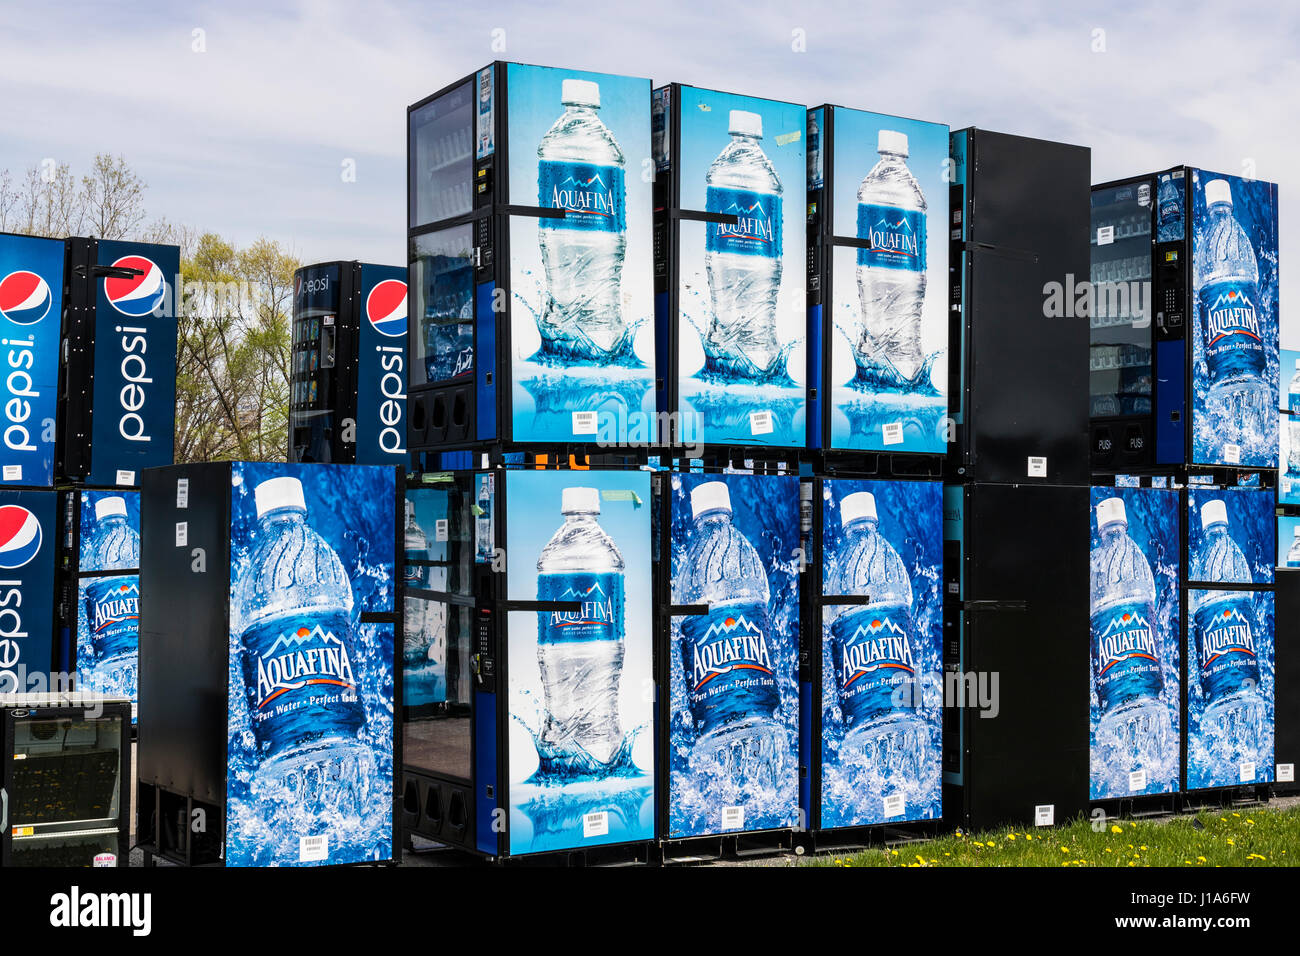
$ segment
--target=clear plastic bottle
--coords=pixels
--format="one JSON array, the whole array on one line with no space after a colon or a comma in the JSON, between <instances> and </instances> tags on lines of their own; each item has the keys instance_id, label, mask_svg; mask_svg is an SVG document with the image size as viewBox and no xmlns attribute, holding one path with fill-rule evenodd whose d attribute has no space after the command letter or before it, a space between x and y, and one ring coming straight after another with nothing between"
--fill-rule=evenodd
<instances>
[{"instance_id":1,"label":"clear plastic bottle","mask_svg":"<svg viewBox=\"0 0 1300 956\"><path fill-rule=\"evenodd\" d=\"M135 697L135 676L138 658L139 576L135 574L91 578L86 585L85 606L92 660L79 665L79 670L97 692ZM139 568L140 542L138 534L128 523L125 499L119 496L99 498L95 503L96 526L90 540L84 543L87 571L134 570Z\"/></svg>"},{"instance_id":2,"label":"clear plastic bottle","mask_svg":"<svg viewBox=\"0 0 1300 956\"><path fill-rule=\"evenodd\" d=\"M416 563L430 560L427 538L416 519L414 500L407 499L405 503L405 588L410 589L429 589L430 569L428 565ZM431 636L429 627L428 610L430 603L427 599L407 594L404 606L404 627L403 631L404 659L409 664L419 664L428 660Z\"/></svg>"},{"instance_id":3,"label":"clear plastic bottle","mask_svg":"<svg viewBox=\"0 0 1300 956\"><path fill-rule=\"evenodd\" d=\"M1163 174L1160 179L1157 197L1157 241L1163 242L1182 239L1184 230L1183 219L1183 199L1182 180L1175 182L1170 174Z\"/></svg>"},{"instance_id":4,"label":"clear plastic bottle","mask_svg":"<svg viewBox=\"0 0 1300 956\"><path fill-rule=\"evenodd\" d=\"M621 305L621 281L626 245L626 211L625 160L621 147L597 114L600 107L599 85L588 80L566 79L561 83L564 112L542 139L538 148L538 178L539 206L566 209L564 219L539 218L538 237L549 292L538 324L544 348L554 355L590 364L622 351L628 332Z\"/></svg>"},{"instance_id":5,"label":"clear plastic bottle","mask_svg":"<svg viewBox=\"0 0 1300 956\"><path fill-rule=\"evenodd\" d=\"M1295 529L1292 542L1286 557L1286 566L1289 568L1300 568L1300 524Z\"/></svg>"},{"instance_id":6,"label":"clear plastic bottle","mask_svg":"<svg viewBox=\"0 0 1300 956\"><path fill-rule=\"evenodd\" d=\"M712 369L748 378L768 374L780 353L776 324L776 311L782 273L782 183L762 147L762 116L751 112L734 110L729 113L730 141L708 169L706 184L706 212L736 215L738 224L706 223L705 263L713 313L704 341L707 362Z\"/></svg>"},{"instance_id":7,"label":"clear plastic bottle","mask_svg":"<svg viewBox=\"0 0 1300 956\"><path fill-rule=\"evenodd\" d=\"M926 291L926 215L928 206L922 190L905 163L910 152L907 135L893 130L881 130L877 136L880 159L863 180L858 191L858 238L871 240L872 249L858 249L857 271L862 327L856 349L859 366L878 367L890 364L904 379L913 379L926 361L921 342L921 314Z\"/></svg>"},{"instance_id":8,"label":"clear plastic bottle","mask_svg":"<svg viewBox=\"0 0 1300 956\"><path fill-rule=\"evenodd\" d=\"M1295 361L1295 371L1288 387L1288 409L1294 413L1288 417L1288 453L1286 467L1289 477L1293 480L1300 480L1300 358Z\"/></svg>"}]
</instances>

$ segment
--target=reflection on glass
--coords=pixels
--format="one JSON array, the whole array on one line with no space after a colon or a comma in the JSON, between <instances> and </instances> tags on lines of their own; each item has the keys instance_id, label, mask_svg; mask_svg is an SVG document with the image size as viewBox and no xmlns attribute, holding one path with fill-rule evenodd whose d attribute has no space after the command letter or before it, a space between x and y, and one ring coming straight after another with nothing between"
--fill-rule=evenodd
<instances>
[{"instance_id":1,"label":"reflection on glass","mask_svg":"<svg viewBox=\"0 0 1300 956\"><path fill-rule=\"evenodd\" d=\"M1152 183L1144 182L1092 191L1091 203L1090 413L1092 417L1149 414L1152 406L1152 320L1151 247L1154 198Z\"/></svg>"},{"instance_id":2,"label":"reflection on glass","mask_svg":"<svg viewBox=\"0 0 1300 956\"><path fill-rule=\"evenodd\" d=\"M416 227L470 212L472 207L472 162L474 142L474 121L472 83L466 83L411 113L409 121L410 207L411 226Z\"/></svg>"},{"instance_id":3,"label":"reflection on glass","mask_svg":"<svg viewBox=\"0 0 1300 956\"><path fill-rule=\"evenodd\" d=\"M472 234L470 226L460 226L416 237L411 240L409 270L413 312L418 331L414 338L416 353L411 370L411 385L440 382L470 375L473 370L473 293Z\"/></svg>"}]
</instances>

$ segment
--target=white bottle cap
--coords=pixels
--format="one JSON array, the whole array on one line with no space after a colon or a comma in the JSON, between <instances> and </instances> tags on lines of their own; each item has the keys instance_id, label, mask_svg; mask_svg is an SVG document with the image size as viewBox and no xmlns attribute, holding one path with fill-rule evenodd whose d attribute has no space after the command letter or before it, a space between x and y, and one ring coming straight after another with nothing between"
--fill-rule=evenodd
<instances>
[{"instance_id":1,"label":"white bottle cap","mask_svg":"<svg viewBox=\"0 0 1300 956\"><path fill-rule=\"evenodd\" d=\"M1216 179L1207 183L1205 187L1205 199L1207 207L1218 203L1225 203L1232 205L1233 200L1229 183L1221 179Z\"/></svg>"},{"instance_id":2,"label":"white bottle cap","mask_svg":"<svg viewBox=\"0 0 1300 956\"><path fill-rule=\"evenodd\" d=\"M739 110L732 110L729 114L729 133L758 137L762 138L762 118L760 114Z\"/></svg>"},{"instance_id":3,"label":"white bottle cap","mask_svg":"<svg viewBox=\"0 0 1300 956\"><path fill-rule=\"evenodd\" d=\"M95 503L95 513L97 520L102 520L107 517L115 515L126 516L127 512L125 501L122 497L114 496L100 499Z\"/></svg>"},{"instance_id":4,"label":"white bottle cap","mask_svg":"<svg viewBox=\"0 0 1300 956\"><path fill-rule=\"evenodd\" d=\"M563 104L570 105L586 106L596 108L600 108L600 97L598 84L592 81L577 79L563 79L562 84L561 99Z\"/></svg>"},{"instance_id":5,"label":"white bottle cap","mask_svg":"<svg viewBox=\"0 0 1300 956\"><path fill-rule=\"evenodd\" d=\"M1227 523L1226 503L1221 498L1205 502L1200 511L1203 529L1207 529L1212 525L1218 523Z\"/></svg>"},{"instance_id":6,"label":"white bottle cap","mask_svg":"<svg viewBox=\"0 0 1300 956\"><path fill-rule=\"evenodd\" d=\"M694 488L691 493L692 516L696 517L708 511L722 509L731 512L729 489L726 483L721 481L714 481L701 484Z\"/></svg>"},{"instance_id":7,"label":"white bottle cap","mask_svg":"<svg viewBox=\"0 0 1300 956\"><path fill-rule=\"evenodd\" d=\"M869 492L859 492L845 496L840 503L841 523L846 526L853 521L865 518L878 521L876 502L873 494Z\"/></svg>"},{"instance_id":8,"label":"white bottle cap","mask_svg":"<svg viewBox=\"0 0 1300 956\"><path fill-rule=\"evenodd\" d=\"M1127 524L1126 510L1123 500L1118 497L1111 497L1100 502L1096 508L1096 516L1099 529L1115 522L1122 522Z\"/></svg>"},{"instance_id":9,"label":"white bottle cap","mask_svg":"<svg viewBox=\"0 0 1300 956\"><path fill-rule=\"evenodd\" d=\"M593 488L581 487L571 487L562 489L562 497L561 512L565 514L578 513L600 513L600 506L599 491Z\"/></svg>"},{"instance_id":10,"label":"white bottle cap","mask_svg":"<svg viewBox=\"0 0 1300 956\"><path fill-rule=\"evenodd\" d=\"M301 482L297 478L285 476L265 480L257 485L254 492L257 515L259 519L270 511L283 508L295 508L305 512L306 508Z\"/></svg>"},{"instance_id":11,"label":"white bottle cap","mask_svg":"<svg viewBox=\"0 0 1300 956\"><path fill-rule=\"evenodd\" d=\"M1300 358L1297 358L1295 362L1295 368L1300 371Z\"/></svg>"},{"instance_id":12,"label":"white bottle cap","mask_svg":"<svg viewBox=\"0 0 1300 956\"><path fill-rule=\"evenodd\" d=\"M1300 538L1300 523L1294 529L1293 537Z\"/></svg>"},{"instance_id":13,"label":"white bottle cap","mask_svg":"<svg viewBox=\"0 0 1300 956\"><path fill-rule=\"evenodd\" d=\"M878 152L896 154L905 157L909 156L909 144L907 134L898 131L881 129L878 134Z\"/></svg>"}]
</instances>

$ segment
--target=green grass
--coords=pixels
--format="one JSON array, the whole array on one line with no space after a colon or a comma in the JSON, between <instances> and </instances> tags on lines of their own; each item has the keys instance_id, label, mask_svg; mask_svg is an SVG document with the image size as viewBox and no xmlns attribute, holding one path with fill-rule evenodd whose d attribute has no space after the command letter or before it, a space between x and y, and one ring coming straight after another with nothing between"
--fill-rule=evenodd
<instances>
[{"instance_id":1,"label":"green grass","mask_svg":"<svg viewBox=\"0 0 1300 956\"><path fill-rule=\"evenodd\" d=\"M1300 866L1300 805L1280 811L1258 807L1248 809L1204 811L1162 822L1107 820L1096 829L1086 818L1057 828L1040 830L1008 829L977 834L959 834L893 848L876 848L852 854L819 856L807 861L807 865L867 867L910 866L1087 866L1091 867L1194 866Z\"/></svg>"}]
</instances>

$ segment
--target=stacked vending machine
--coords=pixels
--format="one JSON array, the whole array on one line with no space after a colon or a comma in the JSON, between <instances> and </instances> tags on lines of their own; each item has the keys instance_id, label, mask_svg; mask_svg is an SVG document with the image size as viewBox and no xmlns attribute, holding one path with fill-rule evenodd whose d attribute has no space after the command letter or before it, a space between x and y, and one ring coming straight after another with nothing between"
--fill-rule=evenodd
<instances>
[{"instance_id":1,"label":"stacked vending machine","mask_svg":"<svg viewBox=\"0 0 1300 956\"><path fill-rule=\"evenodd\" d=\"M407 319L407 288L405 268L350 262L321 263L303 267L295 273L293 300L288 459L294 462L406 465Z\"/></svg>"},{"instance_id":2,"label":"stacked vending machine","mask_svg":"<svg viewBox=\"0 0 1300 956\"><path fill-rule=\"evenodd\" d=\"M1300 686L1300 630L1293 625L1300 620L1300 351L1282 349L1280 364L1283 374L1290 377L1284 394L1279 435L1281 440L1277 497L1277 546L1275 657L1276 686L1284 688ZM1275 717L1276 770L1274 789L1279 792L1296 791L1295 766L1300 760L1300 696L1283 693L1277 695Z\"/></svg>"},{"instance_id":3,"label":"stacked vending machine","mask_svg":"<svg viewBox=\"0 0 1300 956\"><path fill-rule=\"evenodd\" d=\"M842 845L866 839L865 827L938 821L942 814L943 681L941 644L943 611L942 456L947 450L948 314L949 128L944 125L827 105L808 111L808 437L814 474L804 481L808 571L803 577L809 634L801 651L800 681L803 698L801 800L812 846Z\"/></svg>"},{"instance_id":4,"label":"stacked vending machine","mask_svg":"<svg viewBox=\"0 0 1300 956\"><path fill-rule=\"evenodd\" d=\"M142 534L140 651L137 837L150 861L157 857L176 864L244 866L382 863L396 859L396 724L401 694L396 649L402 642L398 544L401 474L395 467L224 462L170 466L146 471L141 493Z\"/></svg>"},{"instance_id":5,"label":"stacked vending machine","mask_svg":"<svg viewBox=\"0 0 1300 956\"><path fill-rule=\"evenodd\" d=\"M1083 812L1088 799L1088 649L1086 579L1088 485L1086 369L1082 361L1087 325L1073 310L1072 283L1087 267L1086 224L1091 153L1085 148L968 128L952 134L950 338L959 357L948 366L953 435L944 505L944 680L949 706L945 711L944 758L945 819L962 826L1047 825Z\"/></svg>"}]
</instances>

